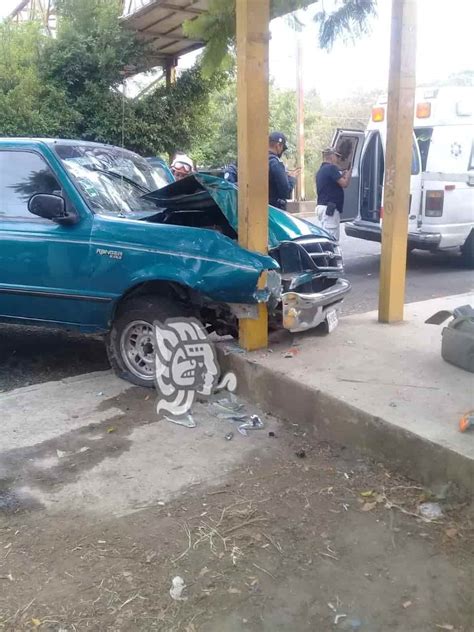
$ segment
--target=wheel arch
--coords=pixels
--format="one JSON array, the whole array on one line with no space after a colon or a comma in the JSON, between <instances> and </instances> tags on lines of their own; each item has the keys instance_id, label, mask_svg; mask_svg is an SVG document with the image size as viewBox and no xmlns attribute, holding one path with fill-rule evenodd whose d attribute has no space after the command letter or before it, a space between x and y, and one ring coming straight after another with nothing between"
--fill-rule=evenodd
<instances>
[{"instance_id":1,"label":"wheel arch","mask_svg":"<svg viewBox=\"0 0 474 632\"><path fill-rule=\"evenodd\" d=\"M121 310L124 304L132 298L149 295L165 297L192 302L192 297L196 295L196 291L185 285L174 281L159 279L153 279L139 282L130 287L118 298L114 304L110 318L109 326Z\"/></svg>"}]
</instances>

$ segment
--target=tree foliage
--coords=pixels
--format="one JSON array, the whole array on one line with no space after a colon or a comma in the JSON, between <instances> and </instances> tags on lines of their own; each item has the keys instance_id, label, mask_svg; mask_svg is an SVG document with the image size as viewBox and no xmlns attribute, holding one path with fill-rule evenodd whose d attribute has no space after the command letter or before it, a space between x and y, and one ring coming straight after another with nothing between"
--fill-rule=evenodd
<instances>
[{"instance_id":1,"label":"tree foliage","mask_svg":"<svg viewBox=\"0 0 474 632\"><path fill-rule=\"evenodd\" d=\"M330 48L338 37L356 38L368 30L368 19L375 14L377 0L335 0L335 6L332 11L325 11L322 0L271 0L270 5L271 19L314 5L322 8L314 15L314 19L319 25L319 44L324 48ZM208 11L194 20L185 22L184 27L185 33L190 37L202 40L205 44L203 56L203 71L208 76L219 68L227 66L233 61L232 52L235 46L235 0L210 0Z\"/></svg>"},{"instance_id":2,"label":"tree foliage","mask_svg":"<svg viewBox=\"0 0 474 632\"><path fill-rule=\"evenodd\" d=\"M323 103L316 91L305 94L305 176L307 199L314 199L314 174L320 163L322 149L330 144L336 128L365 129L373 103L377 101L378 92L371 92L348 95L345 99ZM208 113L211 123L206 137L192 147L192 155L200 165L217 168L235 161L237 156L237 133L236 84L234 80L221 89L214 91L209 102ZM285 155L285 159L290 167L296 166L297 127L296 122L297 103L295 90L284 90L271 85L269 99L269 130L282 131L287 136L289 148Z\"/></svg>"},{"instance_id":3,"label":"tree foliage","mask_svg":"<svg viewBox=\"0 0 474 632\"><path fill-rule=\"evenodd\" d=\"M139 70L146 62L147 50L131 32L125 30L118 19L121 8L120 0L58 0L59 19L57 37L53 39L44 36L39 23L16 25L6 22L0 24L0 135L19 136L71 137L120 144L123 138L125 146L145 154L170 153L178 149L187 151L207 135L207 107L210 93L216 86L225 84L225 75L218 73L210 79L203 79L199 67L184 72L170 89L161 84L141 99L125 99L120 90L127 67Z\"/></svg>"}]
</instances>

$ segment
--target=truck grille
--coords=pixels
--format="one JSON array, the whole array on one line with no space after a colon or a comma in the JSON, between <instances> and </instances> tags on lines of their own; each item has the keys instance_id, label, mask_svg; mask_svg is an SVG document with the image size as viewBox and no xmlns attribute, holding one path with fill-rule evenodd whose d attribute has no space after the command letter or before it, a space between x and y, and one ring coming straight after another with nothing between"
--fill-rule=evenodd
<instances>
[{"instance_id":1,"label":"truck grille","mask_svg":"<svg viewBox=\"0 0 474 632\"><path fill-rule=\"evenodd\" d=\"M291 241L283 242L274 250L270 253L279 263L283 274L292 274L304 272L314 272L328 275L332 273L338 276L343 272L343 264L341 252L337 243L325 237L310 236L308 237L301 237Z\"/></svg>"},{"instance_id":2,"label":"truck grille","mask_svg":"<svg viewBox=\"0 0 474 632\"><path fill-rule=\"evenodd\" d=\"M341 251L337 243L324 237L304 237L296 240L296 242L303 247L310 257L316 268L321 271L342 271L343 267L343 261Z\"/></svg>"}]
</instances>

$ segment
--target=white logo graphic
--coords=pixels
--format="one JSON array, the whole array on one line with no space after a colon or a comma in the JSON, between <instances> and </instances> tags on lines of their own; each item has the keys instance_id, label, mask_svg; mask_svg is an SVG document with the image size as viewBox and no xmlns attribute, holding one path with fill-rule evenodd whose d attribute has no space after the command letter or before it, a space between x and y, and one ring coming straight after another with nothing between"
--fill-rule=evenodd
<instances>
[{"instance_id":1,"label":"white logo graphic","mask_svg":"<svg viewBox=\"0 0 474 632\"><path fill-rule=\"evenodd\" d=\"M188 414L197 396L209 397L214 392L224 387L233 392L237 386L235 374L227 373L219 384L220 371L215 347L209 339L202 325L197 319L189 319L168 319L164 324L154 321L155 347L155 371L156 385L159 396L156 409L158 414L164 411L175 417L180 417Z\"/></svg>"}]
</instances>

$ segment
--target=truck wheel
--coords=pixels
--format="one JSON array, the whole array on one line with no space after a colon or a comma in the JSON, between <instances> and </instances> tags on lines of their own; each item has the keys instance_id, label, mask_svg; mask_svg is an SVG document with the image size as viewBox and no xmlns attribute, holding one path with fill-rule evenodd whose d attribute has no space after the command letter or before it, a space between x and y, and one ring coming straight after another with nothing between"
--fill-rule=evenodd
<instances>
[{"instance_id":1,"label":"truck wheel","mask_svg":"<svg viewBox=\"0 0 474 632\"><path fill-rule=\"evenodd\" d=\"M125 301L119 309L106 340L107 355L111 366L118 375L136 385L150 388L154 387L155 373L155 356L153 326L155 320L163 321L170 317L189 316L189 309L184 305L167 297L153 296L141 296Z\"/></svg>"},{"instance_id":2,"label":"truck wheel","mask_svg":"<svg viewBox=\"0 0 474 632\"><path fill-rule=\"evenodd\" d=\"M470 268L474 268L474 230L471 230L471 232L466 240L464 244L461 248L461 253L463 261L466 266Z\"/></svg>"}]
</instances>

